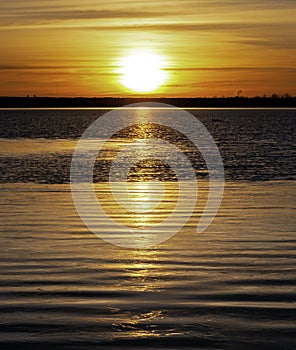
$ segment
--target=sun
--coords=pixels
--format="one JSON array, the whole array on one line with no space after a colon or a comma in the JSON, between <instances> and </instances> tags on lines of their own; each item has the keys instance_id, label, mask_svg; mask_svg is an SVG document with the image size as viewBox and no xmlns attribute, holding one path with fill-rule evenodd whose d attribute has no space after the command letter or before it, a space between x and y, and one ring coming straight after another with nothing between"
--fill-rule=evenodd
<instances>
[{"instance_id":1,"label":"sun","mask_svg":"<svg viewBox=\"0 0 296 350\"><path fill-rule=\"evenodd\" d=\"M122 59L118 72L119 72L121 76L121 82L124 86L130 90L139 93L156 91L161 85L163 85L167 78L167 72L164 70L165 66L165 61L160 55L153 53L145 51L140 51Z\"/></svg>"}]
</instances>

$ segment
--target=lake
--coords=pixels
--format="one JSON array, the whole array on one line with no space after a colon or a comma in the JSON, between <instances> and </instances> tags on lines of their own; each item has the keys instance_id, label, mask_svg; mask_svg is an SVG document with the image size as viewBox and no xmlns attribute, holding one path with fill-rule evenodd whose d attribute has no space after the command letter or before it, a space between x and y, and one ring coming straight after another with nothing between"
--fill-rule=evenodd
<instances>
[{"instance_id":1,"label":"lake","mask_svg":"<svg viewBox=\"0 0 296 350\"><path fill-rule=\"evenodd\" d=\"M212 223L202 234L195 231L206 201L209 189L209 174L203 158L197 149L183 135L156 122L129 127L115 134L96 159L93 176L96 196L111 217L132 229L142 228L159 222L175 209L178 193L178 184L174 167L178 165L178 158L174 158L171 167L151 157L133 166L128 175L128 182L136 207L148 204L150 197L146 186L150 180L159 180L165 188L164 202L153 211L133 214L122 210L110 192L109 172L116 155L126 145L137 140L156 138L164 139L179 148L193 165L198 183L198 201L190 220L175 236L157 246L140 249L128 249L109 244L90 232L77 214L70 192L70 170L72 155L78 140L86 128L107 110L91 109L36 110L0 110L0 154L1 266L0 337L3 349L235 349L294 349L296 345L295 306L296 296L295 177L296 135L295 109L190 109L191 113L203 123L212 135L220 151L224 166L225 180L224 197L219 211ZM102 232L106 230L102 218L98 218ZM182 210L178 210L175 217L185 215Z\"/></svg>"}]
</instances>

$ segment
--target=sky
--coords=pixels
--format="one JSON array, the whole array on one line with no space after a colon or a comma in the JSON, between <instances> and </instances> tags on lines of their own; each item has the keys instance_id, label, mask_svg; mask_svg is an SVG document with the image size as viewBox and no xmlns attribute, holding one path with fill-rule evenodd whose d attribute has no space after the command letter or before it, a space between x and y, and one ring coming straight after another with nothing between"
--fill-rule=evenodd
<instances>
[{"instance_id":1,"label":"sky","mask_svg":"<svg viewBox=\"0 0 296 350\"><path fill-rule=\"evenodd\" d=\"M149 96L187 97L202 96L235 96L240 89L243 95L248 96L290 93L296 95L296 0L246 0L242 1L238 0L161 0L157 1L121 0L0 0L0 42L1 46L0 65L0 95L24 96L28 95L47 96L136 96L136 93L128 90L121 83L119 70L122 59L142 50L147 50L163 58L167 79L161 87L149 93Z\"/></svg>"}]
</instances>

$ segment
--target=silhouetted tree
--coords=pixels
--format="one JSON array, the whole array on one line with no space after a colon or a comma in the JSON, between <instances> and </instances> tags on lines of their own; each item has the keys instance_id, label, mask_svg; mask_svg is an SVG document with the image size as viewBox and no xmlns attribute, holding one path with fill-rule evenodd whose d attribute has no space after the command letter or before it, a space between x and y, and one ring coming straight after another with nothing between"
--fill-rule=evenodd
<instances>
[{"instance_id":1,"label":"silhouetted tree","mask_svg":"<svg viewBox=\"0 0 296 350\"><path fill-rule=\"evenodd\" d=\"M242 91L243 90L238 90L237 93L237 97L241 97Z\"/></svg>"}]
</instances>

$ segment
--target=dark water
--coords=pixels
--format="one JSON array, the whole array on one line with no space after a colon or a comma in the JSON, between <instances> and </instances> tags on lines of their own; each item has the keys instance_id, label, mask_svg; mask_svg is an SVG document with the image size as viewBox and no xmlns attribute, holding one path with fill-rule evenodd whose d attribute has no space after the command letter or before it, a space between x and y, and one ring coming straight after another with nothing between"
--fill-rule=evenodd
<instances>
[{"instance_id":1,"label":"dark water","mask_svg":"<svg viewBox=\"0 0 296 350\"><path fill-rule=\"evenodd\" d=\"M217 349L295 349L296 316L295 311L296 293L295 188L294 181L280 181L244 184L230 183L226 185L224 200L217 217L205 233L197 235L191 222L174 237L156 248L136 250L124 249L112 246L97 238L85 228L75 211L67 185L6 184L1 186L0 208L2 217L0 242L1 250L0 331L1 349Z\"/></svg>"},{"instance_id":2,"label":"dark water","mask_svg":"<svg viewBox=\"0 0 296 350\"><path fill-rule=\"evenodd\" d=\"M220 150L224 164L226 180L244 180L248 181L273 180L294 180L296 153L295 145L296 127L296 110L190 110L196 116L202 121L212 135ZM5 147L6 151L15 147L24 152L16 154L1 153L0 163L1 182L68 183L71 158L75 143L59 148L61 140L77 140L91 123L107 111L97 110L39 110L5 111L1 110L0 115L0 136L2 144L9 139L13 140L10 145ZM148 137L154 137L165 138L178 146L186 144L180 135L176 137L176 133L168 132L165 128L151 124L148 128ZM97 163L97 171L94 178L99 182L107 180L111 162L109 153L101 155ZM200 156L187 146L187 155L195 167L199 179L207 176L206 167ZM114 139L125 142L139 135L141 131L132 128L122 133L114 136ZM37 145L41 138L47 146L40 150ZM57 141L56 146L52 151L53 140ZM16 143L15 139L21 139L24 143ZM37 141L25 144L28 139Z\"/></svg>"},{"instance_id":3,"label":"dark water","mask_svg":"<svg viewBox=\"0 0 296 350\"><path fill-rule=\"evenodd\" d=\"M182 136L154 125L126 130L116 135L97 160L94 176L97 183L96 191L111 213L118 209L108 194L107 175L113 158L122 144L143 137L163 137L180 147L194 165L199 182L199 201L192 217L179 233L159 246L146 249L124 249L109 244L98 238L86 228L77 214L71 198L69 183L69 169L72 153L77 140L88 125L104 112L96 110L69 110L65 111L0 111L1 134L0 259L0 343L1 349L189 349L296 349L296 306L295 167L295 110L201 110L191 111L205 124L219 146L225 167L226 179L224 198L217 217L203 234L197 234L195 228L207 194L207 170L200 156ZM168 194L165 206L173 205L177 195L173 170L151 160L131 169L131 180L144 181L157 176L166 182ZM151 223L158 216L150 213L137 217L127 213L120 218L127 224L141 225Z\"/></svg>"}]
</instances>

